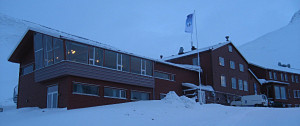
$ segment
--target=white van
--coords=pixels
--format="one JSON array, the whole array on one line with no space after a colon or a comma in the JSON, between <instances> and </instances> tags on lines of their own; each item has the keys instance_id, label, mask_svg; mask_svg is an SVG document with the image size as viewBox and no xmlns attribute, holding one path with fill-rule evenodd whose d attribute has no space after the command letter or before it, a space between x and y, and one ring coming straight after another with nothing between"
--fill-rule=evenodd
<instances>
[{"instance_id":1,"label":"white van","mask_svg":"<svg viewBox=\"0 0 300 126\"><path fill-rule=\"evenodd\" d=\"M246 95L248 96L243 96L239 98L234 101L232 101L230 105L233 106L268 106L268 100L266 96L267 95Z\"/></svg>"}]
</instances>

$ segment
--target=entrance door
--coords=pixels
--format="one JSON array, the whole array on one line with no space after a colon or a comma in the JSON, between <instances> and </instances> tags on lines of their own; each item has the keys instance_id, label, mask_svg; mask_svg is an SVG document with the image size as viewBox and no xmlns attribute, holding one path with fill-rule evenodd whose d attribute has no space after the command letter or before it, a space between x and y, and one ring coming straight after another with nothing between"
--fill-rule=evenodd
<instances>
[{"instance_id":1,"label":"entrance door","mask_svg":"<svg viewBox=\"0 0 300 126\"><path fill-rule=\"evenodd\" d=\"M55 86L48 87L47 92L47 108L57 108L58 100L58 87L57 85L53 85Z\"/></svg>"}]
</instances>

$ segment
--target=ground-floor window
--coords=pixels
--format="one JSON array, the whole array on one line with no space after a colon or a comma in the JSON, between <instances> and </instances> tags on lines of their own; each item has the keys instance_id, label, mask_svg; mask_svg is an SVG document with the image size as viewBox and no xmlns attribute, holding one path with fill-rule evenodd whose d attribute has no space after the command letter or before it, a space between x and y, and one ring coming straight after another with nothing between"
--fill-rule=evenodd
<instances>
[{"instance_id":1,"label":"ground-floor window","mask_svg":"<svg viewBox=\"0 0 300 126\"><path fill-rule=\"evenodd\" d=\"M286 99L286 92L285 87L275 86L274 85L275 93L275 98L278 99Z\"/></svg>"},{"instance_id":2,"label":"ground-floor window","mask_svg":"<svg viewBox=\"0 0 300 126\"><path fill-rule=\"evenodd\" d=\"M73 83L73 93L78 94L93 95L99 96L99 86L86 84L78 83Z\"/></svg>"},{"instance_id":3,"label":"ground-floor window","mask_svg":"<svg viewBox=\"0 0 300 126\"><path fill-rule=\"evenodd\" d=\"M166 97L166 94L162 93L160 93L160 99L162 99Z\"/></svg>"},{"instance_id":4,"label":"ground-floor window","mask_svg":"<svg viewBox=\"0 0 300 126\"><path fill-rule=\"evenodd\" d=\"M119 98L126 99L126 90L113 88L109 87L105 87L104 90L104 96L107 97Z\"/></svg>"},{"instance_id":5,"label":"ground-floor window","mask_svg":"<svg viewBox=\"0 0 300 126\"><path fill-rule=\"evenodd\" d=\"M131 99L134 100L149 100L150 98L150 93L137 91L131 91Z\"/></svg>"}]
</instances>

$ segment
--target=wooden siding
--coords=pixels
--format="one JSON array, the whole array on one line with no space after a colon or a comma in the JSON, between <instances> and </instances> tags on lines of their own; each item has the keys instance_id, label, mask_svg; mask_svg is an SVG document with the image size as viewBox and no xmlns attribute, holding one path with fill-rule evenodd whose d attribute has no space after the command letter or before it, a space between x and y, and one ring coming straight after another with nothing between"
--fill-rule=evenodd
<instances>
[{"instance_id":1,"label":"wooden siding","mask_svg":"<svg viewBox=\"0 0 300 126\"><path fill-rule=\"evenodd\" d=\"M68 75L81 77L95 79L114 82L145 87L148 87L153 88L154 86L154 78L152 77L135 74L132 73L119 71L101 67L83 64L70 61L64 61L57 64L52 65L39 70L35 70L35 82L40 82L59 77Z\"/></svg>"}]
</instances>

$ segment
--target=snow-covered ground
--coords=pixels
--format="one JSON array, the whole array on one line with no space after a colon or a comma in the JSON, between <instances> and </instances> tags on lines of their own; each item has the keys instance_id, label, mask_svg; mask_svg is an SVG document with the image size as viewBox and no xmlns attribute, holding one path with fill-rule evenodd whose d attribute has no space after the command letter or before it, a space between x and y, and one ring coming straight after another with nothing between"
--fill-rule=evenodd
<instances>
[{"instance_id":1,"label":"snow-covered ground","mask_svg":"<svg viewBox=\"0 0 300 126\"><path fill-rule=\"evenodd\" d=\"M79 126L124 126L193 126L268 126L284 126L282 125L296 126L300 126L300 108L272 108L250 107L237 107L225 106L214 104L206 104L201 106L192 100L185 97L179 97L173 93L169 93L165 99L161 100L142 101L118 104L72 110L60 109L48 109L30 108L14 109L15 106L9 102L2 102L5 111L0 113L0 126L58 126L62 125Z\"/></svg>"}]
</instances>

